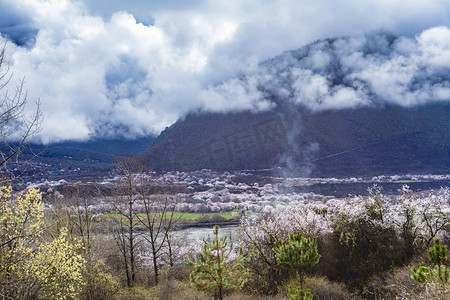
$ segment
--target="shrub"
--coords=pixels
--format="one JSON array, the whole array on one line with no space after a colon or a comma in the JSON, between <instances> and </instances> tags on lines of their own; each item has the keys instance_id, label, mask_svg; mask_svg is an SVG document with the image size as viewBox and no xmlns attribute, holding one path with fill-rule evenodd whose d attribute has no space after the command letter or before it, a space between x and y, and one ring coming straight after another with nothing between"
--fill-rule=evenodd
<instances>
[{"instance_id":1,"label":"shrub","mask_svg":"<svg viewBox=\"0 0 450 300\"><path fill-rule=\"evenodd\" d=\"M410 299L415 295L419 295L425 291L425 286L415 281L410 278L411 272L411 265L406 265L406 266L395 268L376 275L369 279L363 289L363 295L365 299Z\"/></svg>"},{"instance_id":2,"label":"shrub","mask_svg":"<svg viewBox=\"0 0 450 300\"><path fill-rule=\"evenodd\" d=\"M324 275L333 280L344 282L352 287L361 291L369 278L385 271L396 265L401 265L407 260L403 255L403 244L394 224L391 222L386 198L382 195L379 189L375 189L367 199L359 198L350 199L348 205L332 214L333 230L324 244L328 249L322 252L324 257L324 263L326 267Z\"/></svg>"},{"instance_id":3,"label":"shrub","mask_svg":"<svg viewBox=\"0 0 450 300\"><path fill-rule=\"evenodd\" d=\"M357 297L349 292L344 285L339 283L330 281L324 277L319 277L316 276L312 277L306 277L305 284L305 288L311 291L314 296L314 300L345 300L354 299Z\"/></svg>"},{"instance_id":4,"label":"shrub","mask_svg":"<svg viewBox=\"0 0 450 300\"><path fill-rule=\"evenodd\" d=\"M85 284L82 274L86 261L80 254L82 246L79 241L70 241L67 228L61 228L60 234L51 240L45 241L43 237L45 226L43 204L41 200L41 194L38 190L31 188L18 194L17 196L11 195L12 187L0 187L0 288L3 297L13 299L45 298L60 299L67 299L77 297L80 288Z\"/></svg>"},{"instance_id":5,"label":"shrub","mask_svg":"<svg viewBox=\"0 0 450 300\"><path fill-rule=\"evenodd\" d=\"M114 295L119 291L120 287L118 281L115 277L110 274L103 271L103 263L99 262L94 265L86 268L84 276L86 283L85 287L81 292L79 296L80 299L98 300L105 299L113 299Z\"/></svg>"},{"instance_id":6,"label":"shrub","mask_svg":"<svg viewBox=\"0 0 450 300\"><path fill-rule=\"evenodd\" d=\"M359 299L357 295L350 293L347 289L344 284L331 281L324 277L318 276L307 276L305 279L305 290L310 290L314 300L344 300ZM280 297L282 296L285 300L288 295L289 287L293 287L298 286L298 279L291 279L281 286L280 287Z\"/></svg>"},{"instance_id":7,"label":"shrub","mask_svg":"<svg viewBox=\"0 0 450 300\"><path fill-rule=\"evenodd\" d=\"M154 291L145 286L137 285L132 288L124 288L119 291L115 296L113 299L116 300L156 300L158 299L155 295Z\"/></svg>"}]
</instances>

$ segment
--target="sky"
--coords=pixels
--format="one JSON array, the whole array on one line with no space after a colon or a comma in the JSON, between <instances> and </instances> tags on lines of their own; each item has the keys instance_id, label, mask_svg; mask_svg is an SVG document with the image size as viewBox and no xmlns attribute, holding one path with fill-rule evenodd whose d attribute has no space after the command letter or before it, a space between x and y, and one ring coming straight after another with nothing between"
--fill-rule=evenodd
<instances>
[{"instance_id":1,"label":"sky","mask_svg":"<svg viewBox=\"0 0 450 300\"><path fill-rule=\"evenodd\" d=\"M260 90L263 86L291 102L304 104L312 109L337 109L373 103L372 95L400 105L419 105L431 100L447 101L450 97L450 2L446 0L370 0L360 1L340 0L229 0L225 1L147 0L0 0L0 42L6 42L7 61L14 78L6 88L0 90L0 96L14 91L14 85L24 78L30 104L28 110L33 111L33 100L40 99L44 118L41 132L35 137L44 143L66 140L84 140L95 137L120 137L131 138L158 133L191 111L209 111L266 110L276 105ZM304 56L308 57L302 64L281 59L289 73L289 87L281 84L280 78L288 75L263 61L316 41L336 37L341 38L332 52L320 43ZM336 85L327 72L336 56L349 75ZM387 34L398 36L393 46L386 46ZM377 55L364 55L371 46Z\"/></svg>"}]
</instances>

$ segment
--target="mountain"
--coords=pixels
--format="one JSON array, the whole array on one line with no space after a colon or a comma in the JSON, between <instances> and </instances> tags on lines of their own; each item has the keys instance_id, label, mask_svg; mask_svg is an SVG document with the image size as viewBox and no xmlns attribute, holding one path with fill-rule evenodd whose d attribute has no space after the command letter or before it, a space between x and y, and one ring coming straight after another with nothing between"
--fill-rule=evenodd
<instances>
[{"instance_id":1,"label":"mountain","mask_svg":"<svg viewBox=\"0 0 450 300\"><path fill-rule=\"evenodd\" d=\"M33 161L43 162L64 167L78 167L103 168L112 165L119 156L134 155L139 155L145 152L150 144L154 141L155 136L147 136L131 140L121 139L94 139L87 141L69 141L47 144L49 145L35 144L28 145L25 152L21 155L21 159L28 159L35 155L38 155Z\"/></svg>"},{"instance_id":2,"label":"mountain","mask_svg":"<svg viewBox=\"0 0 450 300\"><path fill-rule=\"evenodd\" d=\"M317 113L312 113L296 107L286 111L273 111L257 114L245 112L227 114L211 113L190 115L165 130L155 141L142 159L155 170L193 170L205 168L220 170L271 169L279 175L294 176L358 176L399 173L450 173L450 104L432 104L413 108L391 106L324 111Z\"/></svg>"},{"instance_id":3,"label":"mountain","mask_svg":"<svg viewBox=\"0 0 450 300\"><path fill-rule=\"evenodd\" d=\"M162 132L142 157L143 161L156 170L193 170L205 168L220 170L271 169L275 175L292 176L365 176L398 173L450 173L450 72L444 58L433 52L425 40L416 41L383 33L377 33L365 37L328 39L316 42L296 50L288 51L274 58L263 62L254 70L212 88L212 96L233 97L229 100L246 99L255 104L254 108L243 111L224 111L191 113Z\"/></svg>"}]
</instances>

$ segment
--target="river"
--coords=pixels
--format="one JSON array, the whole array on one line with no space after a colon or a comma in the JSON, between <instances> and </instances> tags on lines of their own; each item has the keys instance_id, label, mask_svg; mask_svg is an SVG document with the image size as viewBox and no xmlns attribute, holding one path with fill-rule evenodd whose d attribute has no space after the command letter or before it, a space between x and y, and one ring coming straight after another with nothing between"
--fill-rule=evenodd
<instances>
[{"instance_id":1,"label":"river","mask_svg":"<svg viewBox=\"0 0 450 300\"><path fill-rule=\"evenodd\" d=\"M187 228L175 231L174 234L175 239L186 240L187 244L203 239L208 239L213 240L213 224L209 227L201 227ZM231 236L232 241L236 239L239 228L237 225L233 225L229 226L224 226L219 228L219 237L227 236Z\"/></svg>"},{"instance_id":2,"label":"river","mask_svg":"<svg viewBox=\"0 0 450 300\"><path fill-rule=\"evenodd\" d=\"M382 187L384 195L398 195L403 185L408 185L412 191L417 192L429 190L436 190L442 187L450 187L450 180L443 180L441 181L414 181L392 182L353 182L349 183L345 182L337 183L319 183L310 185L286 187L286 191L292 191L298 193L311 192L322 195L340 198L358 195L364 196L368 194L368 188L372 187L374 183Z\"/></svg>"}]
</instances>

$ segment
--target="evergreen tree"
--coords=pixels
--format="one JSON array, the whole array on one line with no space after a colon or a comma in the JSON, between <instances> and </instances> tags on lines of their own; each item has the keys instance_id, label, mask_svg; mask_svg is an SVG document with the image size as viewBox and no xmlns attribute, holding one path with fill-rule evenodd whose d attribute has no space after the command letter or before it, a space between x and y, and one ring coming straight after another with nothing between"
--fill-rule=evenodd
<instances>
[{"instance_id":1,"label":"evergreen tree","mask_svg":"<svg viewBox=\"0 0 450 300\"><path fill-rule=\"evenodd\" d=\"M447 257L447 246L441 244L439 238L436 238L433 247L429 248L428 253L432 266L426 266L421 262L418 267L413 267L411 278L421 283L430 283L434 282L439 283L450 283L450 270L446 267Z\"/></svg>"},{"instance_id":2,"label":"evergreen tree","mask_svg":"<svg viewBox=\"0 0 450 300\"><path fill-rule=\"evenodd\" d=\"M277 238L276 243L277 246L273 249L275 251L278 264L284 267L293 275L296 271L300 278L300 291L295 292L294 289L290 288L290 298L295 299L295 298L304 299L310 299L311 295L310 290L305 293L303 287L305 272L309 270L319 262L320 256L317 249L317 243L315 238L306 238L299 232L297 233L290 234L287 242ZM295 297L295 293L299 295L299 297Z\"/></svg>"},{"instance_id":3,"label":"evergreen tree","mask_svg":"<svg viewBox=\"0 0 450 300\"><path fill-rule=\"evenodd\" d=\"M433 265L445 265L447 260L447 246L441 244L439 238L435 238L435 242L433 247L429 248L428 253L430 260Z\"/></svg>"},{"instance_id":4,"label":"evergreen tree","mask_svg":"<svg viewBox=\"0 0 450 300\"><path fill-rule=\"evenodd\" d=\"M190 275L190 280L192 285L199 290L207 291L213 295L214 299L223 299L223 293L227 290L237 290L241 289L246 280L247 269L244 265L244 258L241 249L234 259L230 262L230 257L233 251L233 246L231 243L228 247L227 237L219 238L219 226L215 225L213 230L214 238L211 242L203 240L202 253L197 255L194 261L188 261L186 262L194 268Z\"/></svg>"}]
</instances>

